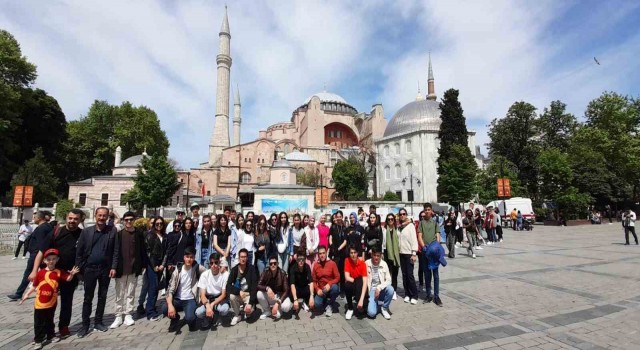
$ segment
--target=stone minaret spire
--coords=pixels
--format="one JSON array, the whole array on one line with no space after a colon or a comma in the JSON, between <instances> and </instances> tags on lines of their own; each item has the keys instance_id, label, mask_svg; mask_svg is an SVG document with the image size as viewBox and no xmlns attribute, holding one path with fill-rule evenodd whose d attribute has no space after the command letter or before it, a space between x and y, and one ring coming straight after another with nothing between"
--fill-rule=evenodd
<instances>
[{"instance_id":1,"label":"stone minaret spire","mask_svg":"<svg viewBox=\"0 0 640 350\"><path fill-rule=\"evenodd\" d=\"M226 6L225 7L225 13L219 35L219 50L216 58L217 66L216 112L215 117L215 123L209 146L209 160L208 162L210 166L219 166L221 162L222 149L230 146L229 137L229 113L230 91L230 68L232 64L232 60L230 54L230 39L231 39Z\"/></svg>"},{"instance_id":2,"label":"stone minaret spire","mask_svg":"<svg viewBox=\"0 0 640 350\"><path fill-rule=\"evenodd\" d=\"M421 93L420 88L420 83L418 79L418 85L416 101L419 101L424 100L424 99Z\"/></svg>"},{"instance_id":3,"label":"stone minaret spire","mask_svg":"<svg viewBox=\"0 0 640 350\"><path fill-rule=\"evenodd\" d=\"M428 93L426 99L429 100L436 100L436 96L435 92L434 81L432 66L430 52L429 54L428 75Z\"/></svg>"},{"instance_id":4,"label":"stone minaret spire","mask_svg":"<svg viewBox=\"0 0 640 350\"><path fill-rule=\"evenodd\" d=\"M233 145L237 145L240 144L240 137L241 115L241 107L239 89L237 86L237 88L234 100L234 107L233 130Z\"/></svg>"}]
</instances>

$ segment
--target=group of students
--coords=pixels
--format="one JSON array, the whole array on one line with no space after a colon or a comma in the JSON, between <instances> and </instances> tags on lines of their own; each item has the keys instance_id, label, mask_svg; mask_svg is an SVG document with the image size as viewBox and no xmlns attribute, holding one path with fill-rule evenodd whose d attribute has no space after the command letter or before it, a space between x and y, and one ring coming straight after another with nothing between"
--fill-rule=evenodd
<instances>
[{"instance_id":1,"label":"group of students","mask_svg":"<svg viewBox=\"0 0 640 350\"><path fill-rule=\"evenodd\" d=\"M431 205L427 203L418 224L414 223L403 207L397 215L388 214L383 223L372 205L365 224L354 211L346 219L340 210L329 217L319 216L317 226L315 217L295 214L291 221L285 212L267 217L250 213L244 216L229 209L217 216L200 215L198 205L192 205L190 218L180 211L168 226L162 217L150 218L148 231L134 227L136 215L129 211L122 216L122 226L109 222L109 208L98 208L95 212L96 225L80 229L84 214L75 208L69 213L63 226L52 227L41 212L35 214L32 247L23 282L11 299L25 301L34 290L36 295L34 319L36 348L42 348L43 342L68 338L73 294L80 278L84 284L82 323L77 335L82 338L89 333L94 294L98 288L93 330L107 331L103 318L110 279L115 279L115 319L109 328L133 325L136 311L152 322L168 316L171 320L169 330L175 330L187 323L193 331L197 319L202 319L202 327L216 325L215 319L233 312L232 325L253 314L259 304L262 311L260 318L280 317L282 313L314 310L331 317L335 309L335 300L340 294L346 298L346 319L350 319L356 311L375 317L380 312L385 319L390 319L389 306L396 296L398 273L402 271L405 303L417 304L418 294L414 276L414 265L419 259L427 286L425 303L433 302L440 307L438 265L446 265L440 241L439 223L434 219ZM59 293L61 302L59 333L55 335L54 316ZM133 308L139 275L143 280L137 311ZM157 297L165 289L165 299L160 314L156 308ZM26 294L22 288L25 280L34 282ZM179 311L184 313L184 321L180 321Z\"/></svg>"}]
</instances>

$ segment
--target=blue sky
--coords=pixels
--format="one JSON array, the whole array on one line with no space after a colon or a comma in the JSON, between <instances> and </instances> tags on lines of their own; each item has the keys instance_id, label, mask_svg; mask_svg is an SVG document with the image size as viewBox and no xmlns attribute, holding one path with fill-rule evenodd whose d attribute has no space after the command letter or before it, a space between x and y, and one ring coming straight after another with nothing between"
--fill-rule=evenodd
<instances>
[{"instance_id":1,"label":"blue sky","mask_svg":"<svg viewBox=\"0 0 640 350\"><path fill-rule=\"evenodd\" d=\"M256 139L259 130L279 121L290 120L291 112L309 96L324 89L339 94L360 111L370 111L371 105L382 102L388 121L401 106L415 99L419 81L422 93L426 93L427 57L431 50L438 97L448 88L458 88L469 127L477 131L478 144L487 143L486 126L494 117L502 117L513 102L523 100L534 104L540 111L553 100L561 99L576 116L581 117L588 102L607 90L640 97L640 1L388 1L372 0L368 1L229 1L229 17L232 39L232 85L239 86L243 110L242 142ZM222 1L11 1L0 1L0 27L16 35L24 54L39 67L37 85L57 98L69 121L83 116L95 98L117 104L126 100L155 109L171 142L170 155L186 168L206 161L215 110L216 53L224 5ZM594 64L594 55L602 65Z\"/></svg>"}]
</instances>

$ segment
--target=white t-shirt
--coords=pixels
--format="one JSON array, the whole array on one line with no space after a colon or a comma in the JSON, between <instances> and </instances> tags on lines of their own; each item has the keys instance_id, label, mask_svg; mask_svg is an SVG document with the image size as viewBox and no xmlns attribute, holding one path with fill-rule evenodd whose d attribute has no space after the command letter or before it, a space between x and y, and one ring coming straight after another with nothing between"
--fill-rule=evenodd
<instances>
[{"instance_id":1,"label":"white t-shirt","mask_svg":"<svg viewBox=\"0 0 640 350\"><path fill-rule=\"evenodd\" d=\"M635 212L631 211L630 210L628 217L629 217L629 221L628 226L631 227L635 227L635 224L636 216Z\"/></svg>"},{"instance_id":2,"label":"white t-shirt","mask_svg":"<svg viewBox=\"0 0 640 350\"><path fill-rule=\"evenodd\" d=\"M26 225L24 224L20 226L19 231L19 241L25 241L28 234L32 233L32 229L30 225Z\"/></svg>"},{"instance_id":3,"label":"white t-shirt","mask_svg":"<svg viewBox=\"0 0 640 350\"><path fill-rule=\"evenodd\" d=\"M245 248L246 249L250 252L254 252L254 238L253 234L247 234L244 230L240 230L239 233L241 237L240 242L241 240L241 248Z\"/></svg>"},{"instance_id":4,"label":"white t-shirt","mask_svg":"<svg viewBox=\"0 0 640 350\"><path fill-rule=\"evenodd\" d=\"M198 288L202 289L206 289L206 295L214 295L216 296L221 294L223 290L226 290L226 286L229 275L228 271L214 275L213 274L210 269L202 274L198 283Z\"/></svg>"},{"instance_id":5,"label":"white t-shirt","mask_svg":"<svg viewBox=\"0 0 640 350\"><path fill-rule=\"evenodd\" d=\"M194 299L191 288L191 269L188 270L183 267L180 272L179 281L179 288L178 299L183 300L190 300Z\"/></svg>"}]
</instances>

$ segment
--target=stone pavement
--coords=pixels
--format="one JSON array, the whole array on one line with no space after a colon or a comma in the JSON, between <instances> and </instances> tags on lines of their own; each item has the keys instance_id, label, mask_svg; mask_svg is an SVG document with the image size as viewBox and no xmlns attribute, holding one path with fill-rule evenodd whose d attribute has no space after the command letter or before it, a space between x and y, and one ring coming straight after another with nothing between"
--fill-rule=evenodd
<instances>
[{"instance_id":1,"label":"stone pavement","mask_svg":"<svg viewBox=\"0 0 640 350\"><path fill-rule=\"evenodd\" d=\"M640 349L640 246L622 246L623 236L621 225L615 223L574 227L537 227L531 232L516 232L505 228L505 242L478 251L478 258L473 260L464 253L449 262L448 266L440 269L443 309L431 304L408 305L400 298L391 305L392 319L344 319L344 301L340 301L340 313L328 318L302 312L299 320L286 317L281 320L253 320L230 327L228 318L215 330L189 333L185 326L180 334L167 334L168 319L157 322L138 321L136 325L102 333L94 332L82 339L73 336L57 344L48 345L44 349L207 349L220 347L238 349L304 349L380 348L394 349ZM15 290L23 271L25 260L12 261L10 256L1 256L0 261L0 349L25 349L31 347L33 299L21 306L3 296ZM76 293L72 331L78 328L82 290ZM109 325L113 319L113 294L111 290L107 305L105 324Z\"/></svg>"}]
</instances>

